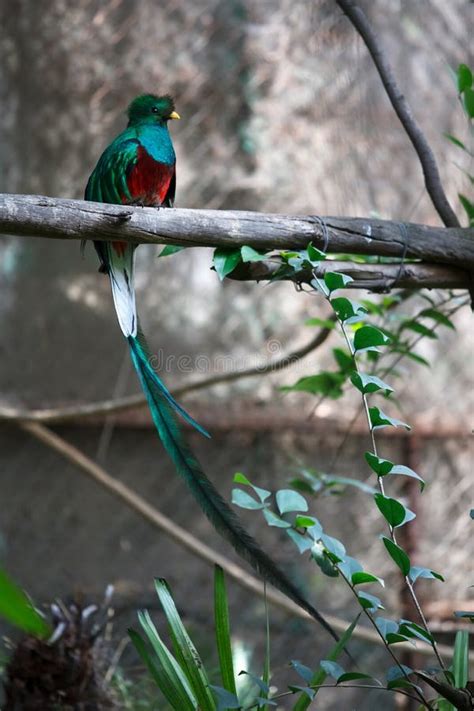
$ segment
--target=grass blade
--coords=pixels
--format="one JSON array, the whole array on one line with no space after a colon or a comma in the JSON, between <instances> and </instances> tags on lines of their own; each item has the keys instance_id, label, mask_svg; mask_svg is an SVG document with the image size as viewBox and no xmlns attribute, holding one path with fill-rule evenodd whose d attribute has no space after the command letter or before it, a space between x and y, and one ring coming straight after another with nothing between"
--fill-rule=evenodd
<instances>
[{"instance_id":1,"label":"grass blade","mask_svg":"<svg viewBox=\"0 0 474 711\"><path fill-rule=\"evenodd\" d=\"M151 641L147 625L140 620L149 640L152 644L156 655L153 657L144 641L138 633L133 630L129 630L130 637L138 653L144 662L157 686L175 711L196 711L198 707L185 678L184 683L176 669L177 663L168 650L158 637L160 644L157 646L157 640Z\"/></svg>"},{"instance_id":2,"label":"grass blade","mask_svg":"<svg viewBox=\"0 0 474 711\"><path fill-rule=\"evenodd\" d=\"M358 615L351 625L346 630L326 658L328 661L337 661L349 641L361 615ZM306 710L312 702L306 693L302 693L293 708L293 711L306 711ZM315 673L308 686L317 686L323 684L328 674L322 669L318 669ZM318 689L314 690L317 695Z\"/></svg>"},{"instance_id":3,"label":"grass blade","mask_svg":"<svg viewBox=\"0 0 474 711\"><path fill-rule=\"evenodd\" d=\"M453 659L453 670L455 685L458 688L465 688L469 677L469 634L467 630L459 630L456 634Z\"/></svg>"},{"instance_id":4,"label":"grass blade","mask_svg":"<svg viewBox=\"0 0 474 711\"><path fill-rule=\"evenodd\" d=\"M235 695L237 695L231 645L230 626L228 604L224 571L220 567L216 565L214 579L214 608L216 640L219 660L221 677L224 688Z\"/></svg>"},{"instance_id":5,"label":"grass blade","mask_svg":"<svg viewBox=\"0 0 474 711\"><path fill-rule=\"evenodd\" d=\"M168 623L175 654L182 668L197 699L200 711L216 711L216 703L210 687L206 671L197 650L187 632L182 622L167 584L164 579L155 579L155 586Z\"/></svg>"}]
</instances>

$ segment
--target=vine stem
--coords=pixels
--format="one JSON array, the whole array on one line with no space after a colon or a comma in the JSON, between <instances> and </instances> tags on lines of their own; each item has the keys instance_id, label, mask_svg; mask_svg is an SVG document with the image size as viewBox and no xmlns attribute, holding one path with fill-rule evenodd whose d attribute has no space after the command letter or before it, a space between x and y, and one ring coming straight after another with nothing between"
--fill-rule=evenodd
<instances>
[{"instance_id":1,"label":"vine stem","mask_svg":"<svg viewBox=\"0 0 474 711\"><path fill-rule=\"evenodd\" d=\"M405 678L411 684L409 676L386 640L383 634L379 629L374 619L367 609L362 605L356 590L351 582L337 564L334 565L348 586L368 619L381 639L386 649ZM359 369L354 349L343 323L335 311L334 312L353 360L357 372L359 375ZM373 428L371 423L367 397L362 392L364 407L368 422L374 453L377 457L376 450L376 443ZM318 285L321 292L325 297L331 307L330 294L315 273L314 275L315 280ZM429 709L431 707L421 691L415 690L418 699ZM383 483L379 481L381 493L384 495L384 490ZM434 648L434 641L429 630L427 630L432 640L432 645ZM389 526L391 536L394 536L392 527ZM444 666L441 660L441 665L444 670ZM413 589L410 591L415 595ZM436 657L440 660L438 653Z\"/></svg>"},{"instance_id":2,"label":"vine stem","mask_svg":"<svg viewBox=\"0 0 474 711\"><path fill-rule=\"evenodd\" d=\"M446 667L438 650L436 642L430 631L428 624L417 597L412 583L407 574L404 578L411 598L421 620L423 626L430 638L430 642L434 653L441 668L445 671ZM368 399L366 393L362 393L363 404L370 433L373 453L378 458L378 452L375 436L374 427L371 420ZM342 320L338 317L338 321L345 340L351 354L357 374L360 375L360 370L355 351L344 324ZM390 537L394 544L397 545L397 538L393 526L388 524ZM380 492L385 498L385 487L381 477L377 476L377 481ZM330 300L328 296L329 304Z\"/></svg>"},{"instance_id":3,"label":"vine stem","mask_svg":"<svg viewBox=\"0 0 474 711\"><path fill-rule=\"evenodd\" d=\"M396 665L400 670L407 681L411 684L408 673L406 671L387 642L383 634L378 627L374 618L365 607L361 605L361 602L354 586L337 564L334 564L339 573L350 589L365 614L381 639L386 649L394 661ZM429 702L425 698L422 692L415 689L418 699L428 708L430 708Z\"/></svg>"}]
</instances>

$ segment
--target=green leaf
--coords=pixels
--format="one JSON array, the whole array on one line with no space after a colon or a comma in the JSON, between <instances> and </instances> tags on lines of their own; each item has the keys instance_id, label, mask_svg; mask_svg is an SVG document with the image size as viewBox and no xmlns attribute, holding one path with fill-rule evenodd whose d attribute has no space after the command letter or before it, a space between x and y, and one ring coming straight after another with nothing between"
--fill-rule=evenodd
<instances>
[{"instance_id":1,"label":"green leaf","mask_svg":"<svg viewBox=\"0 0 474 711\"><path fill-rule=\"evenodd\" d=\"M345 670L337 662L329 660L320 660L320 666L326 673L337 681L341 676L345 674Z\"/></svg>"},{"instance_id":2,"label":"green leaf","mask_svg":"<svg viewBox=\"0 0 474 711\"><path fill-rule=\"evenodd\" d=\"M305 321L305 326L317 326L322 328L327 329L333 330L336 325L335 321L328 319L312 318Z\"/></svg>"},{"instance_id":3,"label":"green leaf","mask_svg":"<svg viewBox=\"0 0 474 711\"><path fill-rule=\"evenodd\" d=\"M371 452L367 451L364 456L371 469L376 473L379 478L385 476L391 472L394 466L393 462L385 459L380 458Z\"/></svg>"},{"instance_id":4,"label":"green leaf","mask_svg":"<svg viewBox=\"0 0 474 711\"><path fill-rule=\"evenodd\" d=\"M470 88L466 88L463 93L464 105L467 114L470 119L474 119L474 90Z\"/></svg>"},{"instance_id":5,"label":"green leaf","mask_svg":"<svg viewBox=\"0 0 474 711\"><path fill-rule=\"evenodd\" d=\"M337 539L326 534L321 534L321 540L326 550L330 555L331 559L335 562L342 562L346 555L346 550L342 542Z\"/></svg>"},{"instance_id":6,"label":"green leaf","mask_svg":"<svg viewBox=\"0 0 474 711\"><path fill-rule=\"evenodd\" d=\"M429 632L419 625L413 622L406 620L402 620L399 629L399 633L408 637L420 639L422 641L433 643L433 637Z\"/></svg>"},{"instance_id":7,"label":"green leaf","mask_svg":"<svg viewBox=\"0 0 474 711\"><path fill-rule=\"evenodd\" d=\"M388 634L395 634L398 630L398 625L395 621L385 618L378 616L375 620L375 624L385 640Z\"/></svg>"},{"instance_id":8,"label":"green leaf","mask_svg":"<svg viewBox=\"0 0 474 711\"><path fill-rule=\"evenodd\" d=\"M444 137L446 138L455 145L465 150L465 147L464 143L457 138L451 134L447 133L443 133Z\"/></svg>"},{"instance_id":9,"label":"green leaf","mask_svg":"<svg viewBox=\"0 0 474 711\"><path fill-rule=\"evenodd\" d=\"M273 512L266 508L263 511L264 518L266 519L268 525L281 528L291 528L291 524L283 519L279 516Z\"/></svg>"},{"instance_id":10,"label":"green leaf","mask_svg":"<svg viewBox=\"0 0 474 711\"><path fill-rule=\"evenodd\" d=\"M243 263L251 262L255 262L262 261L268 258L266 254L262 254L257 251L251 247L247 246L243 246L240 251L242 260Z\"/></svg>"},{"instance_id":11,"label":"green leaf","mask_svg":"<svg viewBox=\"0 0 474 711\"><path fill-rule=\"evenodd\" d=\"M129 636L142 659L148 668L158 687L173 708L182 708L187 711L195 711L197 704L197 700L181 667L161 639L150 617L148 612L139 612L138 617L141 625L153 649L154 655L152 656L140 635L133 630L129 630Z\"/></svg>"},{"instance_id":12,"label":"green leaf","mask_svg":"<svg viewBox=\"0 0 474 711\"><path fill-rule=\"evenodd\" d=\"M386 640L389 645L399 643L408 642L409 640L410 639L406 636L398 633L387 633L386 638Z\"/></svg>"},{"instance_id":13,"label":"green leaf","mask_svg":"<svg viewBox=\"0 0 474 711\"><path fill-rule=\"evenodd\" d=\"M421 364L427 367L432 367L429 361L423 357L406 347L400 347L398 348L393 348L391 349L393 353L398 353L410 359L419 364Z\"/></svg>"},{"instance_id":14,"label":"green leaf","mask_svg":"<svg viewBox=\"0 0 474 711\"><path fill-rule=\"evenodd\" d=\"M372 350L378 351L379 350L378 346L385 346L391 341L381 330L373 326L363 326L357 330L354 337L354 347L355 351Z\"/></svg>"},{"instance_id":15,"label":"green leaf","mask_svg":"<svg viewBox=\"0 0 474 711\"><path fill-rule=\"evenodd\" d=\"M299 493L290 489L283 489L276 492L276 501L280 514L283 514L289 512L304 512L308 510L308 505L306 499Z\"/></svg>"},{"instance_id":16,"label":"green leaf","mask_svg":"<svg viewBox=\"0 0 474 711\"><path fill-rule=\"evenodd\" d=\"M348 284L353 281L353 278L345 274L337 272L326 272L324 275L324 281L330 293L338 289L343 288Z\"/></svg>"},{"instance_id":17,"label":"green leaf","mask_svg":"<svg viewBox=\"0 0 474 711\"><path fill-rule=\"evenodd\" d=\"M408 556L404 550L399 546L395 544L392 540L385 537L381 537L387 551L392 559L400 569L404 576L408 575L410 571L410 560Z\"/></svg>"},{"instance_id":18,"label":"green leaf","mask_svg":"<svg viewBox=\"0 0 474 711\"><path fill-rule=\"evenodd\" d=\"M218 654L221 678L225 689L235 695L237 693L236 688L231 643L230 625L228 603L224 572L220 566L216 565L214 568L214 612L216 643Z\"/></svg>"},{"instance_id":19,"label":"green leaf","mask_svg":"<svg viewBox=\"0 0 474 711\"><path fill-rule=\"evenodd\" d=\"M317 278L314 278L310 283L313 288L318 291L326 298L328 298L330 293L329 290L325 284L321 279Z\"/></svg>"},{"instance_id":20,"label":"green leaf","mask_svg":"<svg viewBox=\"0 0 474 711\"><path fill-rule=\"evenodd\" d=\"M267 490L254 485L251 482L244 474L239 472L234 475L233 481L236 483L241 483L250 486L253 490L262 503L271 496L271 492Z\"/></svg>"},{"instance_id":21,"label":"green leaf","mask_svg":"<svg viewBox=\"0 0 474 711\"><path fill-rule=\"evenodd\" d=\"M389 475L401 475L410 477L415 479L420 482L420 489L422 492L425 486L425 481L415 471L408 467L404 465L393 465Z\"/></svg>"},{"instance_id":22,"label":"green leaf","mask_svg":"<svg viewBox=\"0 0 474 711\"><path fill-rule=\"evenodd\" d=\"M340 640L336 644L328 655L326 661L337 661L346 647L359 620L360 616L359 614L356 618L341 636ZM320 687L324 682L327 677L327 672L323 669L318 669L309 681L310 686L315 687L315 696L318 692ZM312 698L306 694L302 693L299 698L292 711L306 711L312 702Z\"/></svg>"},{"instance_id":23,"label":"green leaf","mask_svg":"<svg viewBox=\"0 0 474 711\"><path fill-rule=\"evenodd\" d=\"M408 329L421 335L427 337L431 339L437 339L436 333L431 329L427 327L415 320L411 319L404 322L400 330Z\"/></svg>"},{"instance_id":24,"label":"green leaf","mask_svg":"<svg viewBox=\"0 0 474 711\"><path fill-rule=\"evenodd\" d=\"M361 584L375 582L380 583L384 588L384 583L383 579L373 574L363 571L359 571L354 573L351 577L351 581L354 586Z\"/></svg>"},{"instance_id":25,"label":"green leaf","mask_svg":"<svg viewBox=\"0 0 474 711\"><path fill-rule=\"evenodd\" d=\"M387 689L392 689L405 688L409 690L417 690L420 694L424 693L420 686L417 685L412 682L408 681L404 678L399 678L387 683ZM442 710L438 701L438 707L437 711L448 711L446 708ZM454 710L449 709L449 711L454 711Z\"/></svg>"},{"instance_id":26,"label":"green leaf","mask_svg":"<svg viewBox=\"0 0 474 711\"><path fill-rule=\"evenodd\" d=\"M310 242L307 247L307 253L308 257L311 262L315 262L324 261L326 258L326 254L315 247Z\"/></svg>"},{"instance_id":27,"label":"green leaf","mask_svg":"<svg viewBox=\"0 0 474 711\"><path fill-rule=\"evenodd\" d=\"M341 321L345 322L349 320L355 319L360 320L367 314L367 308L362 304L346 297L337 297L332 299L331 300L331 304L335 312Z\"/></svg>"},{"instance_id":28,"label":"green leaf","mask_svg":"<svg viewBox=\"0 0 474 711\"><path fill-rule=\"evenodd\" d=\"M14 583L4 571L0 569L0 617L3 617L6 621L30 635L43 639L50 637L53 632L51 627L40 613L35 608L25 592Z\"/></svg>"},{"instance_id":29,"label":"green leaf","mask_svg":"<svg viewBox=\"0 0 474 711\"><path fill-rule=\"evenodd\" d=\"M321 474L317 477L324 488L329 490L331 494L336 492L332 491L341 487L352 486L367 494L373 494L377 491L371 486L359 480L349 477Z\"/></svg>"},{"instance_id":30,"label":"green leaf","mask_svg":"<svg viewBox=\"0 0 474 711\"><path fill-rule=\"evenodd\" d=\"M218 248L214 251L213 264L218 276L221 281L234 270L241 260L241 254L240 249L231 250L226 248Z\"/></svg>"},{"instance_id":31,"label":"green leaf","mask_svg":"<svg viewBox=\"0 0 474 711\"><path fill-rule=\"evenodd\" d=\"M387 394L393 392L393 388L376 376L360 372L354 371L351 376L351 380L355 387L363 394L368 394L383 390Z\"/></svg>"},{"instance_id":32,"label":"green leaf","mask_svg":"<svg viewBox=\"0 0 474 711\"><path fill-rule=\"evenodd\" d=\"M357 672L348 672L341 675L337 680L338 685L345 682L356 680L362 680L366 679L371 680L377 682L381 686L380 682L370 675L365 673Z\"/></svg>"},{"instance_id":33,"label":"green leaf","mask_svg":"<svg viewBox=\"0 0 474 711\"><path fill-rule=\"evenodd\" d=\"M158 258L169 256L170 256L179 252L185 249L186 249L186 247L177 245L166 245L163 249L158 256Z\"/></svg>"},{"instance_id":34,"label":"green leaf","mask_svg":"<svg viewBox=\"0 0 474 711\"><path fill-rule=\"evenodd\" d=\"M472 73L469 67L465 64L461 63L458 67L457 72L457 87L460 94L464 92L467 89L471 88L473 82L473 78Z\"/></svg>"},{"instance_id":35,"label":"green leaf","mask_svg":"<svg viewBox=\"0 0 474 711\"><path fill-rule=\"evenodd\" d=\"M324 574L329 577L338 577L339 573L337 569L331 561L323 546L318 543L314 543L311 549L311 557L316 563Z\"/></svg>"},{"instance_id":36,"label":"green leaf","mask_svg":"<svg viewBox=\"0 0 474 711\"><path fill-rule=\"evenodd\" d=\"M252 510L260 510L265 508L265 504L257 501L245 491L236 488L232 490L232 503L242 508Z\"/></svg>"},{"instance_id":37,"label":"green leaf","mask_svg":"<svg viewBox=\"0 0 474 711\"><path fill-rule=\"evenodd\" d=\"M334 348L332 352L335 359L342 373L348 374L353 371L354 365L354 361L352 356L346 351L339 348Z\"/></svg>"},{"instance_id":38,"label":"green leaf","mask_svg":"<svg viewBox=\"0 0 474 711\"><path fill-rule=\"evenodd\" d=\"M324 395L336 399L342 395L342 388L345 378L337 372L324 371L320 373L312 376L306 376L300 379L294 384L290 386L284 386L279 389L284 392L307 392L313 394Z\"/></svg>"},{"instance_id":39,"label":"green leaf","mask_svg":"<svg viewBox=\"0 0 474 711\"><path fill-rule=\"evenodd\" d=\"M371 612L375 612L379 609L384 609L380 599L379 598L364 591L358 591L357 596L362 607L370 611Z\"/></svg>"},{"instance_id":40,"label":"green leaf","mask_svg":"<svg viewBox=\"0 0 474 711\"><path fill-rule=\"evenodd\" d=\"M470 224L474 223L474 203L465 196L459 192L458 196L461 203L468 217Z\"/></svg>"},{"instance_id":41,"label":"green leaf","mask_svg":"<svg viewBox=\"0 0 474 711\"><path fill-rule=\"evenodd\" d=\"M205 711L213 711L216 707L214 698L209 688L209 680L204 666L197 650L187 632L182 622L166 582L162 579L155 579L155 587L168 623L175 654L185 674L201 708Z\"/></svg>"},{"instance_id":42,"label":"green leaf","mask_svg":"<svg viewBox=\"0 0 474 711\"><path fill-rule=\"evenodd\" d=\"M399 526L405 522L407 510L402 503L393 498L387 497L377 492L374 497L377 506L387 522L390 526L395 527Z\"/></svg>"},{"instance_id":43,"label":"green leaf","mask_svg":"<svg viewBox=\"0 0 474 711\"><path fill-rule=\"evenodd\" d=\"M404 679L406 675L413 673L413 669L405 665L401 664L398 666L394 666L390 667L386 674L386 678L387 682L391 682L395 681L399 679Z\"/></svg>"},{"instance_id":44,"label":"green leaf","mask_svg":"<svg viewBox=\"0 0 474 711\"><path fill-rule=\"evenodd\" d=\"M467 619L471 622L474 622L474 610L468 611L456 610L458 611L454 611L454 613L455 617L463 619Z\"/></svg>"},{"instance_id":45,"label":"green leaf","mask_svg":"<svg viewBox=\"0 0 474 711\"><path fill-rule=\"evenodd\" d=\"M295 660L291 660L290 664L301 677L310 685L314 674L313 670L306 666Z\"/></svg>"},{"instance_id":46,"label":"green leaf","mask_svg":"<svg viewBox=\"0 0 474 711\"><path fill-rule=\"evenodd\" d=\"M418 566L411 566L409 574L410 579L414 584L418 578L429 579L436 579L444 582L444 577L440 574L430 569L424 567Z\"/></svg>"},{"instance_id":47,"label":"green leaf","mask_svg":"<svg viewBox=\"0 0 474 711\"><path fill-rule=\"evenodd\" d=\"M354 574L363 571L363 567L361 563L356 559L350 556L345 555L343 562L338 565L339 569L344 576L350 580Z\"/></svg>"},{"instance_id":48,"label":"green leaf","mask_svg":"<svg viewBox=\"0 0 474 711\"><path fill-rule=\"evenodd\" d=\"M322 533L322 527L318 520L313 517L309 516L296 516L294 526L298 528L304 528L308 529L309 528L313 529L318 528Z\"/></svg>"},{"instance_id":49,"label":"green leaf","mask_svg":"<svg viewBox=\"0 0 474 711\"><path fill-rule=\"evenodd\" d=\"M239 676L244 675L248 676L259 688L264 695L268 695L270 691L269 685L265 681L259 677L245 670L239 672Z\"/></svg>"},{"instance_id":50,"label":"green leaf","mask_svg":"<svg viewBox=\"0 0 474 711\"><path fill-rule=\"evenodd\" d=\"M408 430L412 429L408 424L401 421L395 418L392 418L387 415L379 408L374 406L369 408L370 420L372 429L380 428L388 426L399 427L403 427Z\"/></svg>"},{"instance_id":51,"label":"green leaf","mask_svg":"<svg viewBox=\"0 0 474 711\"><path fill-rule=\"evenodd\" d=\"M421 312L420 316L433 319L434 321L451 329L455 331L455 327L453 323L445 314L438 310L434 308L428 308Z\"/></svg>"},{"instance_id":52,"label":"green leaf","mask_svg":"<svg viewBox=\"0 0 474 711\"><path fill-rule=\"evenodd\" d=\"M286 530L287 534L297 547L300 554L312 549L314 544L310 537L302 534L290 528Z\"/></svg>"},{"instance_id":53,"label":"green leaf","mask_svg":"<svg viewBox=\"0 0 474 711\"><path fill-rule=\"evenodd\" d=\"M210 685L211 690L212 690L217 698L218 706L217 711L226 711L229 709L241 709L242 707L236 694L230 692L224 688L214 685Z\"/></svg>"},{"instance_id":54,"label":"green leaf","mask_svg":"<svg viewBox=\"0 0 474 711\"><path fill-rule=\"evenodd\" d=\"M251 482L250 481L244 474L240 472L236 472L234 475L233 479L234 483L239 483L247 485L252 486Z\"/></svg>"}]
</instances>

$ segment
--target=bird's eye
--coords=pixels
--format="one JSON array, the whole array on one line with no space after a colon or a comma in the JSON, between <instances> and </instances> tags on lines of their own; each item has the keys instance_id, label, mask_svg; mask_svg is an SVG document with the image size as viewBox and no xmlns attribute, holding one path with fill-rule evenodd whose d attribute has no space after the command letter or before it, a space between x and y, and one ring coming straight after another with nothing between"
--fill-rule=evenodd
<instances>
[{"instance_id":1,"label":"bird's eye","mask_svg":"<svg viewBox=\"0 0 474 711\"><path fill-rule=\"evenodd\" d=\"M154 106L153 106L151 110L154 113L158 113L159 111L158 107Z\"/></svg>"}]
</instances>

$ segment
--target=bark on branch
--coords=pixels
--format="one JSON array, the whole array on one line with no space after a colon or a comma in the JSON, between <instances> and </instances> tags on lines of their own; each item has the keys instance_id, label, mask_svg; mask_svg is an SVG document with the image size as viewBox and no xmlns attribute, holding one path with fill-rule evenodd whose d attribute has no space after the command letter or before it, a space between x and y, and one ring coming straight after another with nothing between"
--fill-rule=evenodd
<instances>
[{"instance_id":1,"label":"bark on branch","mask_svg":"<svg viewBox=\"0 0 474 711\"><path fill-rule=\"evenodd\" d=\"M76 240L119 240L136 243L177 244L189 247L236 247L248 245L260 250L303 249L310 241L318 248L326 247L321 219L327 227L327 250L329 254L347 253L420 260L424 264L405 264L396 285L415 287L436 286L441 288L464 287L468 284L467 272L474 269L474 229L444 228L366 218L345 218L327 217L316 220L313 216L293 216L240 211L225 211L182 209L157 209L114 205L29 195L0 194L0 234ZM385 288L399 268L388 265L352 265L363 276L355 286L363 288Z\"/></svg>"},{"instance_id":2,"label":"bark on branch","mask_svg":"<svg viewBox=\"0 0 474 711\"><path fill-rule=\"evenodd\" d=\"M401 264L364 264L330 259L321 263L316 273L317 277L323 277L326 272L333 271L342 272L354 279L346 285L348 289L366 289L370 291L385 293L396 287L406 289L438 288L445 289L469 289L471 285L469 273L455 267L417 262L405 262ZM228 276L232 279L243 281L261 281L271 279L278 271L282 264L280 260L268 260L261 262L241 264ZM310 270L297 273L292 280L299 283L310 283L314 278L314 274Z\"/></svg>"}]
</instances>

